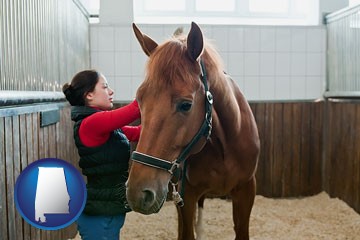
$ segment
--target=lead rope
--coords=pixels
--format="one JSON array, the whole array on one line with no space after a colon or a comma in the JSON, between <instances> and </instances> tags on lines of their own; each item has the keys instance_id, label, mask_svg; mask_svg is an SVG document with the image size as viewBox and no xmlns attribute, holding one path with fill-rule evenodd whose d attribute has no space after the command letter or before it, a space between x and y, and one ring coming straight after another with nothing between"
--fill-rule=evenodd
<instances>
[{"instance_id":1,"label":"lead rope","mask_svg":"<svg viewBox=\"0 0 360 240\"><path fill-rule=\"evenodd\" d=\"M182 207L184 206L184 202L183 199L177 190L176 187L179 184L171 182L173 188L172 197L174 202L177 206Z\"/></svg>"},{"instance_id":2,"label":"lead rope","mask_svg":"<svg viewBox=\"0 0 360 240\"><path fill-rule=\"evenodd\" d=\"M181 191L180 196L184 196L185 186L186 171L187 169L186 170L187 166L187 163L186 165L187 161L185 159L184 162L184 166L181 182Z\"/></svg>"},{"instance_id":3,"label":"lead rope","mask_svg":"<svg viewBox=\"0 0 360 240\"><path fill-rule=\"evenodd\" d=\"M182 207L184 206L184 202L183 199L185 186L186 170L187 165L186 162L188 161L184 160L184 164L182 172L184 173L182 174L181 175L181 189L180 194L177 190L176 187L178 184L179 183L175 183L171 182L173 189L172 193L172 197L174 202L177 206Z\"/></svg>"},{"instance_id":4,"label":"lead rope","mask_svg":"<svg viewBox=\"0 0 360 240\"><path fill-rule=\"evenodd\" d=\"M175 184L171 179L170 183L172 184L172 197L174 202L178 207L182 207L184 206L184 202L183 198L184 194L184 187L185 177L184 177L186 170L186 159L182 162L184 163L183 168L183 170L179 170L182 168L177 168L178 171L182 171L181 172L178 177L178 180ZM181 185L181 190L179 194L177 187L180 187ZM179 184L180 181L180 186Z\"/></svg>"}]
</instances>

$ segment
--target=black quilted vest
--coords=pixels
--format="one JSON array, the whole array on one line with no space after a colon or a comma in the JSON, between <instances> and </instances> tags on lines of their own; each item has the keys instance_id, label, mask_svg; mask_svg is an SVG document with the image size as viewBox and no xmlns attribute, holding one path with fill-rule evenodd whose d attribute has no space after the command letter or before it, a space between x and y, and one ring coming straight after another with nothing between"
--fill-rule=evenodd
<instances>
[{"instance_id":1,"label":"black quilted vest","mask_svg":"<svg viewBox=\"0 0 360 240\"><path fill-rule=\"evenodd\" d=\"M87 200L84 212L89 215L116 215L131 211L127 204L126 197L125 183L128 177L128 173L130 153L130 145L128 140L121 130L119 129L112 132L107 142L102 145L95 147L87 147L82 144L80 140L78 130L83 119L98 111L92 108L84 106L74 106L71 111L71 119L75 121L74 130L74 137L80 158L79 165L82 169L82 173L87 177Z\"/></svg>"}]
</instances>

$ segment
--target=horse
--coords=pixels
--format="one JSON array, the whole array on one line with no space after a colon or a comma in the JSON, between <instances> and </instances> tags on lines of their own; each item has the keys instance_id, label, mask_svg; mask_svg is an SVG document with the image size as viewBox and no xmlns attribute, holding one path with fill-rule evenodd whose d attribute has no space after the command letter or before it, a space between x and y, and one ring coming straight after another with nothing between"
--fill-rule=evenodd
<instances>
[{"instance_id":1,"label":"horse","mask_svg":"<svg viewBox=\"0 0 360 240\"><path fill-rule=\"evenodd\" d=\"M235 239L249 239L249 222L256 192L256 181L255 176L260 148L260 142L256 123L249 104L237 85L224 70L222 61L213 44L204 37L200 28L196 23L192 22L188 35L174 36L160 45L133 24L134 33L142 49L148 57L144 80L137 90L136 97L140 108L142 129L136 148L131 157L132 161L126 186L127 201L131 209L142 214L154 214L160 210L167 198L169 187L172 185L178 216L178 240L201 239L201 232L195 230L197 202L201 208L206 195L226 196L232 200Z\"/></svg>"}]
</instances>

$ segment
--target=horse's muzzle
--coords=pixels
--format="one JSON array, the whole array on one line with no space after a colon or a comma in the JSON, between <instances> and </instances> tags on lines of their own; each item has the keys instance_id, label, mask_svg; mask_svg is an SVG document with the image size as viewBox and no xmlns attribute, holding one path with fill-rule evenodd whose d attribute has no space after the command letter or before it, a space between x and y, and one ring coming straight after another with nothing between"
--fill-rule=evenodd
<instances>
[{"instance_id":1,"label":"horse's muzzle","mask_svg":"<svg viewBox=\"0 0 360 240\"><path fill-rule=\"evenodd\" d=\"M145 189L138 191L132 191L130 187L126 189L127 200L130 207L133 211L141 213L147 215L159 212L164 203L166 199L167 193L167 191L157 194L154 190L150 189Z\"/></svg>"}]
</instances>

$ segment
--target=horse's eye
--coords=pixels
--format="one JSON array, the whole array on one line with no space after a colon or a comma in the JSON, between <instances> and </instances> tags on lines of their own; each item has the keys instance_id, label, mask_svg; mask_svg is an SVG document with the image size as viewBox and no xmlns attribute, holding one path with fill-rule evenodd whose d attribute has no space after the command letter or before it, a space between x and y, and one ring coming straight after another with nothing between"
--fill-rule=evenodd
<instances>
[{"instance_id":1,"label":"horse's eye","mask_svg":"<svg viewBox=\"0 0 360 240\"><path fill-rule=\"evenodd\" d=\"M181 102L183 103L179 103L178 107L178 111L183 112L187 112L191 109L192 105L192 103L190 102Z\"/></svg>"}]
</instances>

